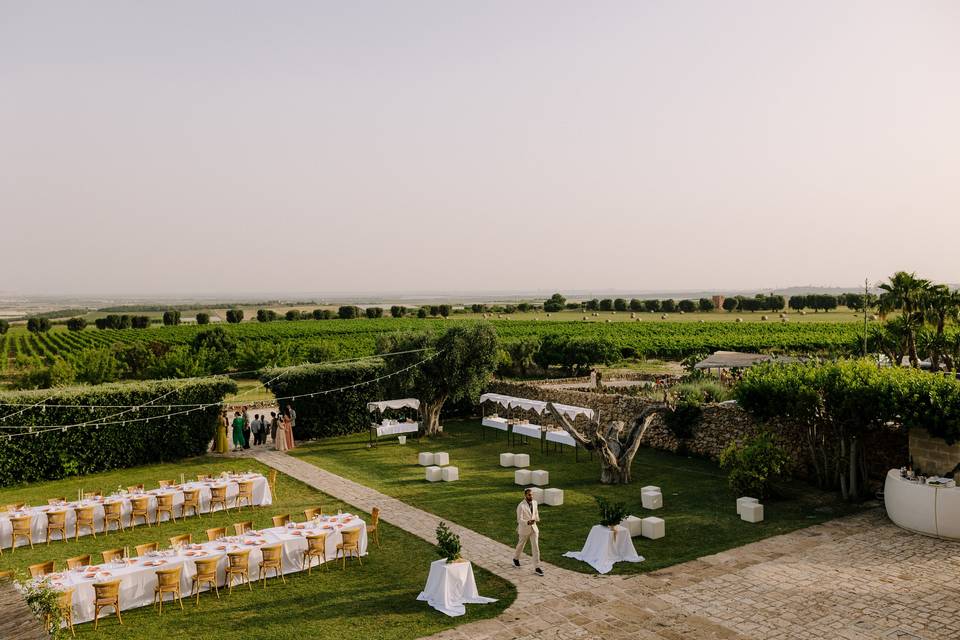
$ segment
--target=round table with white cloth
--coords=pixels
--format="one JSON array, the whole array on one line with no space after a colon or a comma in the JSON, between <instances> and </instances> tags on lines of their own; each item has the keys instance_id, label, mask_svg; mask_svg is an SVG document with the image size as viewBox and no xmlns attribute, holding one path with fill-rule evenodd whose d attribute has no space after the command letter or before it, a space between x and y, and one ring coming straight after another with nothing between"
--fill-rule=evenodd
<instances>
[{"instance_id":1,"label":"round table with white cloth","mask_svg":"<svg viewBox=\"0 0 960 640\"><path fill-rule=\"evenodd\" d=\"M584 546L579 552L573 551L565 553L564 556L583 561L589 564L602 574L608 573L616 562L642 562L644 558L638 555L633 545L629 530L620 524L612 528L600 525L596 525L591 528Z\"/></svg>"},{"instance_id":2,"label":"round table with white cloth","mask_svg":"<svg viewBox=\"0 0 960 640\"><path fill-rule=\"evenodd\" d=\"M496 602L496 599L480 596L476 586L472 565L469 561L461 560L448 563L444 558L431 563L426 585L423 591L418 595L417 600L426 602L435 609L451 617L465 615L465 604L483 604Z\"/></svg>"}]
</instances>

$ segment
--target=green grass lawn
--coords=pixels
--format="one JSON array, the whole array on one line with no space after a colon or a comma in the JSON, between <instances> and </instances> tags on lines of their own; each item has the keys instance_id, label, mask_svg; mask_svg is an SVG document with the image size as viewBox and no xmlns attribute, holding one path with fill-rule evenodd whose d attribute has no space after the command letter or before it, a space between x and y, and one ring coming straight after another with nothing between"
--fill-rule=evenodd
<instances>
[{"instance_id":1,"label":"green grass lawn","mask_svg":"<svg viewBox=\"0 0 960 640\"><path fill-rule=\"evenodd\" d=\"M441 440L407 441L406 446L384 439L377 448L366 449L366 434L324 440L299 447L293 455L511 545L516 543L515 507L522 497L520 488L514 484L513 469L499 467L499 452L530 453L532 468L550 471L550 486L564 489L565 505L541 508L541 549L544 559L562 567L585 572L594 571L587 564L560 556L565 552L580 549L591 527L599 521L594 495L625 502L630 512L639 516L656 515L666 520L666 537L658 540L633 539L638 552L647 559L641 564L618 563L613 573L632 573L654 570L820 522L848 513L850 509L832 495L798 482L783 487L784 498L766 503L764 523L752 524L741 521L736 514L735 497L727 487L725 476L713 462L642 448L633 465L634 483L626 486L599 485L599 464L582 453L578 464L572 452L541 454L538 443L510 447L503 433L486 428L486 440L482 440L478 421L447 421ZM447 451L452 464L459 467L461 481L453 483L427 483L423 469L416 464L418 451ZM646 484L661 486L665 508L647 513L640 505L640 488Z\"/></svg>"},{"instance_id":2,"label":"green grass lawn","mask_svg":"<svg viewBox=\"0 0 960 640\"><path fill-rule=\"evenodd\" d=\"M302 573L288 575L286 585L270 579L266 590L255 584L253 591L235 588L231 596L224 589L218 602L213 594L202 593L199 611L192 600L184 600L185 611L166 606L161 619L150 606L123 612L123 627L110 615L95 633L91 623L77 626L77 637L105 637L121 639L174 638L223 638L252 639L335 638L408 639L430 634L464 623L499 615L516 597L513 585L475 566L475 573L480 593L500 600L490 605L467 607L467 615L452 619L414 599L425 584L430 562L438 558L429 543L383 523L381 551L371 544L362 566L348 562L345 572L331 564L328 571L314 569L312 576ZM325 512L348 511L360 514L369 522L369 515L281 474L278 479L278 495L270 507L210 514L148 528L141 525L124 533L81 537L78 542L37 544L33 550L23 547L0 554L0 569L25 569L29 564L55 559L59 571L68 557L88 553L97 555L105 549L156 541L166 547L169 536L190 532L196 540L206 540L205 529L253 519L255 528L270 527L272 515L288 513L303 521L302 509L321 504ZM181 472L190 478L200 472L253 469L266 473L268 468L251 460L226 460L218 458L200 458L178 463L147 466L63 480L0 489L0 504L21 501L36 505L56 496L76 496L78 487L111 489L141 482L155 488L159 479L178 479Z\"/></svg>"}]
</instances>

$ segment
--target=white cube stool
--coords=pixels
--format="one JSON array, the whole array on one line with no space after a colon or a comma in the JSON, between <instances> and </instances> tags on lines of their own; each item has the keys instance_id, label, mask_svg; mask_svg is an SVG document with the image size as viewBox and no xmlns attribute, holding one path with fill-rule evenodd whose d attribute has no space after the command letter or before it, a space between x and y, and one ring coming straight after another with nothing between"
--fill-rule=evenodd
<instances>
[{"instance_id":1,"label":"white cube stool","mask_svg":"<svg viewBox=\"0 0 960 640\"><path fill-rule=\"evenodd\" d=\"M544 491L544 504L551 506L559 506L563 504L564 496L563 490L556 488L549 488Z\"/></svg>"},{"instance_id":2,"label":"white cube stool","mask_svg":"<svg viewBox=\"0 0 960 640\"><path fill-rule=\"evenodd\" d=\"M641 494L648 491L654 491L652 492L662 493L660 487L651 485L641 487Z\"/></svg>"},{"instance_id":3,"label":"white cube stool","mask_svg":"<svg viewBox=\"0 0 960 640\"><path fill-rule=\"evenodd\" d=\"M736 502L737 514L740 515L742 514L742 508L744 504L754 504L758 503L758 499L749 497L739 497Z\"/></svg>"},{"instance_id":4,"label":"white cube stool","mask_svg":"<svg viewBox=\"0 0 960 640\"><path fill-rule=\"evenodd\" d=\"M526 469L515 470L515 484L520 485L529 485L531 482L531 471Z\"/></svg>"},{"instance_id":5,"label":"white cube stool","mask_svg":"<svg viewBox=\"0 0 960 640\"><path fill-rule=\"evenodd\" d=\"M458 467L454 466L446 466L441 469L442 473L442 480L446 482L455 481L459 480L459 476Z\"/></svg>"},{"instance_id":6,"label":"white cube stool","mask_svg":"<svg viewBox=\"0 0 960 640\"><path fill-rule=\"evenodd\" d=\"M539 487L534 486L527 489L527 490L531 491L532 499L539 503L542 503L544 498L544 490Z\"/></svg>"},{"instance_id":7,"label":"white cube stool","mask_svg":"<svg viewBox=\"0 0 960 640\"><path fill-rule=\"evenodd\" d=\"M440 466L444 466L449 464L449 457L448 453L444 452L438 452L433 454L434 458L434 465Z\"/></svg>"},{"instance_id":8,"label":"white cube stool","mask_svg":"<svg viewBox=\"0 0 960 640\"><path fill-rule=\"evenodd\" d=\"M430 452L420 452L418 456L418 464L421 466L432 466L434 463L434 454Z\"/></svg>"},{"instance_id":9,"label":"white cube stool","mask_svg":"<svg viewBox=\"0 0 960 640\"><path fill-rule=\"evenodd\" d=\"M442 471L441 467L435 466L428 466L425 470L425 479L430 482L436 482L441 481L442 477Z\"/></svg>"},{"instance_id":10,"label":"white cube stool","mask_svg":"<svg viewBox=\"0 0 960 640\"><path fill-rule=\"evenodd\" d=\"M629 530L631 537L635 537L642 534L642 519L632 515L629 515L621 521L621 525Z\"/></svg>"},{"instance_id":11,"label":"white cube stool","mask_svg":"<svg viewBox=\"0 0 960 640\"><path fill-rule=\"evenodd\" d=\"M641 520L641 535L646 538L653 539L658 539L665 536L665 523L663 519L656 517L648 517Z\"/></svg>"},{"instance_id":12,"label":"white cube stool","mask_svg":"<svg viewBox=\"0 0 960 640\"><path fill-rule=\"evenodd\" d=\"M748 522L755 523L763 521L764 517L764 512L763 505L759 503L744 503L741 508L741 519Z\"/></svg>"},{"instance_id":13,"label":"white cube stool","mask_svg":"<svg viewBox=\"0 0 960 640\"><path fill-rule=\"evenodd\" d=\"M513 453L500 453L500 467L514 467L515 457Z\"/></svg>"},{"instance_id":14,"label":"white cube stool","mask_svg":"<svg viewBox=\"0 0 960 640\"><path fill-rule=\"evenodd\" d=\"M549 484L549 473L544 470L536 470L532 472L531 479L532 484L536 485L541 486Z\"/></svg>"},{"instance_id":15,"label":"white cube stool","mask_svg":"<svg viewBox=\"0 0 960 640\"><path fill-rule=\"evenodd\" d=\"M653 510L662 508L663 504L662 495L658 490L657 492L651 491L644 491L641 495L642 505L644 508Z\"/></svg>"},{"instance_id":16,"label":"white cube stool","mask_svg":"<svg viewBox=\"0 0 960 640\"><path fill-rule=\"evenodd\" d=\"M527 454L514 454L514 467L521 468L528 467L530 463L530 456Z\"/></svg>"}]
</instances>

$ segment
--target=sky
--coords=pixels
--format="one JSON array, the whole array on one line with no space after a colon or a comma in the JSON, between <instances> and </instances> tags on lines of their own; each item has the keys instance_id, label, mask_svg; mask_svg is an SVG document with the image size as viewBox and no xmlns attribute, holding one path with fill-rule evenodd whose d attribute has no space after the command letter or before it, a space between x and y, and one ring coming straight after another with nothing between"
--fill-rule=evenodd
<instances>
[{"instance_id":1,"label":"sky","mask_svg":"<svg viewBox=\"0 0 960 640\"><path fill-rule=\"evenodd\" d=\"M554 0L284 2L210 1L39 2L0 0L0 291L29 294L229 295L253 292L379 292L442 291L766 289L796 285L851 286L905 269L939 281L960 282L960 2L823 0L565 2Z\"/></svg>"}]
</instances>

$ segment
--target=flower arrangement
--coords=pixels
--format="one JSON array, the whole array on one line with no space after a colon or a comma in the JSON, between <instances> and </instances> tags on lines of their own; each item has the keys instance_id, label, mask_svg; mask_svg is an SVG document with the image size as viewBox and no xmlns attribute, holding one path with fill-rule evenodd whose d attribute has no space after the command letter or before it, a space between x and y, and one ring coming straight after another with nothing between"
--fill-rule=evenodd
<instances>
[{"instance_id":1,"label":"flower arrangement","mask_svg":"<svg viewBox=\"0 0 960 640\"><path fill-rule=\"evenodd\" d=\"M619 525L623 519L628 513L624 502L611 502L600 496L593 496L598 506L600 514L600 525L608 527L613 527Z\"/></svg>"},{"instance_id":2,"label":"flower arrangement","mask_svg":"<svg viewBox=\"0 0 960 640\"><path fill-rule=\"evenodd\" d=\"M436 529L437 542L436 549L440 556L446 558L447 564L461 559L461 544L459 536L451 531L444 522L440 521Z\"/></svg>"},{"instance_id":3,"label":"flower arrangement","mask_svg":"<svg viewBox=\"0 0 960 640\"><path fill-rule=\"evenodd\" d=\"M17 588L23 595L27 603L36 616L47 626L53 639L57 640L67 636L61 628L63 617L59 604L60 592L52 587L44 580L34 580L18 572L15 579Z\"/></svg>"}]
</instances>

